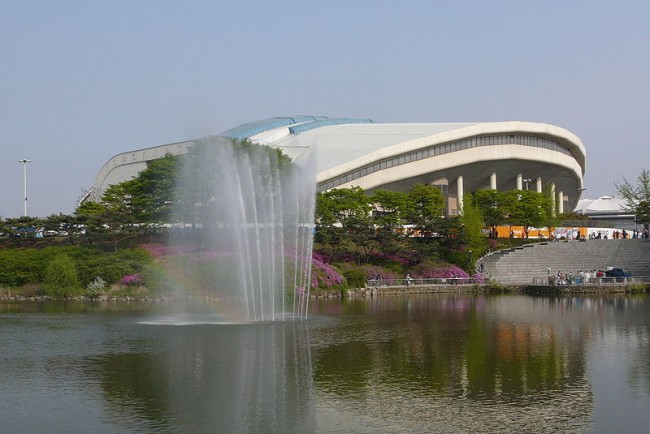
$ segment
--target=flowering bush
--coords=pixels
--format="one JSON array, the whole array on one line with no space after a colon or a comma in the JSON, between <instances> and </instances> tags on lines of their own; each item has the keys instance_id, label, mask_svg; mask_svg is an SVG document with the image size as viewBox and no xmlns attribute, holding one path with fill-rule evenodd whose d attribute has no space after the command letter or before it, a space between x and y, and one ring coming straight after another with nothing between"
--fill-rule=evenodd
<instances>
[{"instance_id":1,"label":"flowering bush","mask_svg":"<svg viewBox=\"0 0 650 434\"><path fill-rule=\"evenodd\" d=\"M343 283L343 276L330 265L322 261L324 257L318 253L314 252L312 256L312 271L311 286L314 288L324 288L322 287L330 288L335 285L339 285Z\"/></svg>"},{"instance_id":2,"label":"flowering bush","mask_svg":"<svg viewBox=\"0 0 650 434\"><path fill-rule=\"evenodd\" d=\"M377 252L372 255L372 259L376 262L381 263L394 263L399 264L404 266L408 266L413 264L413 259L417 256L412 252L399 254L389 253Z\"/></svg>"},{"instance_id":3,"label":"flowering bush","mask_svg":"<svg viewBox=\"0 0 650 434\"><path fill-rule=\"evenodd\" d=\"M473 275L472 278L475 279L477 284L482 284L486 283L484 275L480 273L477 273Z\"/></svg>"},{"instance_id":4,"label":"flowering bush","mask_svg":"<svg viewBox=\"0 0 650 434\"><path fill-rule=\"evenodd\" d=\"M106 283L101 277L97 276L94 280L88 284L86 288L87 290L87 294L91 297L95 297L99 296L105 287Z\"/></svg>"},{"instance_id":5,"label":"flowering bush","mask_svg":"<svg viewBox=\"0 0 650 434\"><path fill-rule=\"evenodd\" d=\"M411 274L413 278L467 278L469 277L468 273L455 265L427 262L423 262L416 267Z\"/></svg>"},{"instance_id":6,"label":"flowering bush","mask_svg":"<svg viewBox=\"0 0 650 434\"><path fill-rule=\"evenodd\" d=\"M121 284L126 285L136 285L141 283L141 278L140 274L134 274L130 275L124 275L120 281Z\"/></svg>"}]
</instances>

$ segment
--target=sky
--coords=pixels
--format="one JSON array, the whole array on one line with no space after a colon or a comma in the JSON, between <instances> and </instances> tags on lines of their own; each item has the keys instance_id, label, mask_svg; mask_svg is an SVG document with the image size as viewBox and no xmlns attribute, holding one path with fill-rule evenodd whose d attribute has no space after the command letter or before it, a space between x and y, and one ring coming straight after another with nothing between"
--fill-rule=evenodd
<instances>
[{"instance_id":1,"label":"sky","mask_svg":"<svg viewBox=\"0 0 650 434\"><path fill-rule=\"evenodd\" d=\"M569 130L581 139L587 151L585 198L616 194L615 183L634 181L643 169L650 169L648 145L650 134L650 3L645 0L611 1L589 0L502 1L424 0L236 1L164 0L59 1L0 0L0 217L20 217L24 211L24 165L17 160L30 159L27 169L28 215L41 217L72 213L83 190L91 187L102 165L114 155L127 151L213 135L250 121L297 114L367 118L384 122L464 122L525 121L549 123Z\"/></svg>"}]
</instances>

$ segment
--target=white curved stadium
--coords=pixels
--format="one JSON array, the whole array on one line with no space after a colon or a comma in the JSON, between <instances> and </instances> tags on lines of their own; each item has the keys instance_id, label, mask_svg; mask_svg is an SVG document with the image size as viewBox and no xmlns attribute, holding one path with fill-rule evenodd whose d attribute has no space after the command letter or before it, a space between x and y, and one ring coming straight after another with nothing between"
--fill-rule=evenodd
<instances>
[{"instance_id":1,"label":"white curved stadium","mask_svg":"<svg viewBox=\"0 0 650 434\"><path fill-rule=\"evenodd\" d=\"M246 139L280 149L287 155L298 162L311 152L315 152L318 191L358 186L367 191L378 189L408 191L415 182L440 186L448 199L448 213L455 214L462 206L462 194L489 188L500 190L529 189L541 192L546 184L553 190L558 212L574 209L583 188L586 154L584 146L578 137L565 129L548 124L524 122L442 123L380 123L365 119L333 118L301 115L266 119L241 125L217 135L239 139ZM187 141L118 154L109 160L101 169L89 196L90 201L99 199L106 187L132 178L146 167L147 162L170 153L176 155L185 153L193 142Z\"/></svg>"}]
</instances>

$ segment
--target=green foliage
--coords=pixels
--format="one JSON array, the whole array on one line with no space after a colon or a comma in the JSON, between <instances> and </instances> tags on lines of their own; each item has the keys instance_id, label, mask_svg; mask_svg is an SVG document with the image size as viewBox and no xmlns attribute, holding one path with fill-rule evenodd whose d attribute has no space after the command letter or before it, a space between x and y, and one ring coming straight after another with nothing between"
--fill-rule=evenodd
<instances>
[{"instance_id":1,"label":"green foliage","mask_svg":"<svg viewBox=\"0 0 650 434\"><path fill-rule=\"evenodd\" d=\"M74 261L68 255L62 254L58 254L47 264L44 280L44 284L47 294L53 297L61 298L80 295L83 291L79 280L77 270Z\"/></svg>"},{"instance_id":2,"label":"green foliage","mask_svg":"<svg viewBox=\"0 0 650 434\"><path fill-rule=\"evenodd\" d=\"M631 284L626 287L625 290L628 293L634 294L650 292L650 286L649 284L641 283L634 283L636 284Z\"/></svg>"},{"instance_id":3,"label":"green foliage","mask_svg":"<svg viewBox=\"0 0 650 434\"><path fill-rule=\"evenodd\" d=\"M78 265L79 275L82 282L86 284L91 281L97 276L110 283L117 283L126 275L137 274L143 271L151 259L150 255L146 252L140 249L125 249L114 252L101 252L96 250L86 249L80 249L75 252L75 259Z\"/></svg>"},{"instance_id":4,"label":"green foliage","mask_svg":"<svg viewBox=\"0 0 650 434\"><path fill-rule=\"evenodd\" d=\"M479 190L474 193L474 203L480 210L486 225L490 227L490 238L497 238L497 227L505 223L507 218L507 209L506 205L507 201L502 192L490 189L491 190Z\"/></svg>"},{"instance_id":5,"label":"green foliage","mask_svg":"<svg viewBox=\"0 0 650 434\"><path fill-rule=\"evenodd\" d=\"M407 193L384 190L378 190L371 196L370 201L374 209L373 213L374 217L374 221L377 226L384 229L393 230L404 224L406 220L406 214L409 203L409 198Z\"/></svg>"},{"instance_id":6,"label":"green foliage","mask_svg":"<svg viewBox=\"0 0 650 434\"><path fill-rule=\"evenodd\" d=\"M344 271L343 275L348 286L352 288L361 288L365 287L368 277L364 270L357 268Z\"/></svg>"},{"instance_id":7,"label":"green foliage","mask_svg":"<svg viewBox=\"0 0 650 434\"><path fill-rule=\"evenodd\" d=\"M416 263L423 258L450 258L463 267L467 267L468 261L467 254L461 250L468 241L459 218L444 218L444 200L440 189L433 186L420 184L414 186L412 192L404 193L379 190L369 197L361 188L335 189L318 194L316 204L316 228L315 241L319 252L325 256L326 262L354 260L357 264L382 262L387 256L398 257L407 262ZM404 226L414 229L416 236L408 236ZM477 246L477 254L482 250Z\"/></svg>"},{"instance_id":8,"label":"green foliage","mask_svg":"<svg viewBox=\"0 0 650 434\"><path fill-rule=\"evenodd\" d=\"M487 249L486 239L483 233L484 222L480 209L475 205L471 195L466 195L464 198L462 215L460 217L460 221L463 226L463 230L462 237L468 248L468 264L467 268L471 275L473 271L473 264Z\"/></svg>"},{"instance_id":9,"label":"green foliage","mask_svg":"<svg viewBox=\"0 0 650 434\"><path fill-rule=\"evenodd\" d=\"M58 256L62 255L73 261L80 287L85 287L97 277L109 283L117 283L124 275L141 273L151 261L150 255L143 250L138 249L122 250L115 252L107 252L102 250L87 247L73 246L59 247L54 246L41 249L20 249L16 248L0 250L0 286L17 287L29 284L41 284L46 282L46 264L50 263Z\"/></svg>"},{"instance_id":10,"label":"green foliage","mask_svg":"<svg viewBox=\"0 0 650 434\"><path fill-rule=\"evenodd\" d=\"M0 285L4 286L15 287L21 286L30 283L41 283L44 273L43 264L49 260L49 256L47 252L33 249L4 249L0 251Z\"/></svg>"},{"instance_id":11,"label":"green foliage","mask_svg":"<svg viewBox=\"0 0 650 434\"><path fill-rule=\"evenodd\" d=\"M419 184L415 184L412 189L408 194L408 205L405 213L408 219L420 233L421 237L430 237L437 231L437 227L443 219L444 199L440 189L431 185Z\"/></svg>"},{"instance_id":12,"label":"green foliage","mask_svg":"<svg viewBox=\"0 0 650 434\"><path fill-rule=\"evenodd\" d=\"M515 190L502 193L505 199L508 216L507 222L513 225L518 225L523 226L525 234L525 238L528 238L528 233L531 227L538 227L543 226L547 219L548 202L549 198L542 193L526 190Z\"/></svg>"},{"instance_id":13,"label":"green foliage","mask_svg":"<svg viewBox=\"0 0 650 434\"><path fill-rule=\"evenodd\" d=\"M643 169L640 175L637 178L636 185L624 178L622 184L615 184L618 195L622 197L625 201L625 206L626 210L634 213L637 221L643 224L646 229L650 226L650 171Z\"/></svg>"},{"instance_id":14,"label":"green foliage","mask_svg":"<svg viewBox=\"0 0 650 434\"><path fill-rule=\"evenodd\" d=\"M650 223L650 200L643 200L638 203L635 210L635 217L638 222L643 224L647 228Z\"/></svg>"},{"instance_id":15,"label":"green foliage","mask_svg":"<svg viewBox=\"0 0 650 434\"><path fill-rule=\"evenodd\" d=\"M86 293L90 298L95 298L101 295L103 291L106 286L106 282L100 277L98 275L95 279L86 286Z\"/></svg>"},{"instance_id":16,"label":"green foliage","mask_svg":"<svg viewBox=\"0 0 650 434\"><path fill-rule=\"evenodd\" d=\"M327 244L327 249L333 252L336 248L335 244L340 245L342 241L348 241L352 253L357 257L357 262L361 262L361 257L369 255L377 246L376 234L371 213L370 199L359 186L347 189L333 189L318 195L316 201L316 219L319 225L317 231L317 241L323 244Z\"/></svg>"}]
</instances>

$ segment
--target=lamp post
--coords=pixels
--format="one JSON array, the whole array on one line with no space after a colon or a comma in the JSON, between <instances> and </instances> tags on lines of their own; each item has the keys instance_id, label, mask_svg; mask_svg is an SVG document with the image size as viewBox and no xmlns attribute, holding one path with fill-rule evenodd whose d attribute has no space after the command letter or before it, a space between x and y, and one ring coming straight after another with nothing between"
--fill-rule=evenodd
<instances>
[{"instance_id":1,"label":"lamp post","mask_svg":"<svg viewBox=\"0 0 650 434\"><path fill-rule=\"evenodd\" d=\"M529 178L526 179L523 179L523 180L525 183L526 187L526 191L530 190L529 189L529 182L530 182L533 180Z\"/></svg>"},{"instance_id":2,"label":"lamp post","mask_svg":"<svg viewBox=\"0 0 650 434\"><path fill-rule=\"evenodd\" d=\"M26 159L20 159L22 160L18 160L18 162L23 164L24 196L24 216L27 216L27 199L28 201L27 192L27 164L32 162L32 160Z\"/></svg>"}]
</instances>

